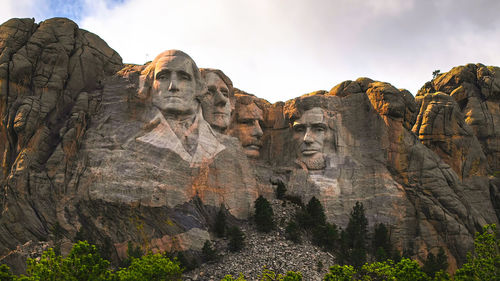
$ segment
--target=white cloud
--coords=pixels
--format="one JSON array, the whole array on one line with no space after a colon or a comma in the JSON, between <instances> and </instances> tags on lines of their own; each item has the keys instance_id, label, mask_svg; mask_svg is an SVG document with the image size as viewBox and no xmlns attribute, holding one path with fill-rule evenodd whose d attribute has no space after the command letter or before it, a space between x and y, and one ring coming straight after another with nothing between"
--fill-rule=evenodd
<instances>
[{"instance_id":1,"label":"white cloud","mask_svg":"<svg viewBox=\"0 0 500 281\"><path fill-rule=\"evenodd\" d=\"M284 100L318 89L328 90L342 81L363 76L392 83L396 87L407 88L414 94L431 76L432 70L439 69L444 72L454 66L471 62L480 62L490 65L500 65L500 18L496 15L500 7L500 0L478 0L474 2L465 0L420 1L376 0L321 0L312 1L290 0L179 0L127 0L79 0L85 3L81 13L80 26L98 35L122 55L124 62L141 64L153 59L155 55L166 49L180 49L191 55L200 67L220 68L231 77L235 86L271 101ZM49 13L27 0L8 2L0 16L9 17L19 10L30 17Z\"/></svg>"}]
</instances>

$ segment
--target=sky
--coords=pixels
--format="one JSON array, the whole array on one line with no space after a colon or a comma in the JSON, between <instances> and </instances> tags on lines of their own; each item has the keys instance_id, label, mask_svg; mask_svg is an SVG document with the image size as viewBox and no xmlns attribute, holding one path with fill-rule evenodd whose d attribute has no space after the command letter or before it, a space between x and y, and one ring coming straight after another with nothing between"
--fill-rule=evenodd
<instances>
[{"instance_id":1,"label":"sky","mask_svg":"<svg viewBox=\"0 0 500 281\"><path fill-rule=\"evenodd\" d=\"M122 56L124 63L144 64L164 50L179 49L190 55L199 67L221 68L231 79L235 87L272 102L283 101L317 90L328 90L343 81L365 77L390 83L398 88L405 88L415 95L420 87L430 80L435 69L445 73L455 66L471 63L500 66L500 1L495 0L249 0L14 0L0 0L0 23L14 17L27 17L39 22L52 17L68 17L77 23L79 27L97 34Z\"/></svg>"}]
</instances>

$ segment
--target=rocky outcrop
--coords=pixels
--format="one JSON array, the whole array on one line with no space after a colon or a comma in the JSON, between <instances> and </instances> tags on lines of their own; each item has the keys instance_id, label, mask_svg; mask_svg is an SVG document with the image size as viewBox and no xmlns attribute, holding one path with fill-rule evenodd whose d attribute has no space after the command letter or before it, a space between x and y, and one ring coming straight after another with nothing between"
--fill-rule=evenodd
<instances>
[{"instance_id":1,"label":"rocky outcrop","mask_svg":"<svg viewBox=\"0 0 500 281\"><path fill-rule=\"evenodd\" d=\"M52 181L53 171L48 170L47 163L60 147L61 153L60 164L69 173L76 164L75 156L90 117L100 104L98 92L102 90L102 80L122 68L121 57L96 35L78 28L70 19L54 18L36 25L32 19L12 19L0 26L0 90L2 123L0 127L0 144L3 169L2 182L3 189L1 199L2 214L0 220L2 221L0 250L2 254L18 245L31 240L35 241L46 240L58 219L57 214L62 215L60 208L65 208L64 201L60 195L67 191L62 186L54 185ZM64 181L70 178L63 174Z\"/></svg>"},{"instance_id":2,"label":"rocky outcrop","mask_svg":"<svg viewBox=\"0 0 500 281\"><path fill-rule=\"evenodd\" d=\"M414 248L415 258L424 259L429 251L444 247L453 267L464 261L467 251L472 250L474 233L487 223L498 223L499 196L497 128L500 87L497 76L498 68L473 65L455 68L426 84L416 97L387 83L364 78L340 83L329 91L316 91L288 101L274 104L233 87L233 82L220 70L207 68L200 71L191 57L179 50L167 50L145 65L122 65L120 57L99 38L66 19L55 18L36 25L32 19L13 19L0 26L0 89L2 122L0 129L3 168L0 225L0 259L15 265L42 241L59 246L64 254L75 239L86 239L107 249L110 258L116 262L125 257L128 241L154 251L199 251L209 237L216 213L222 206L233 222L248 220L252 214L254 200L261 194L273 200L273 184L285 184L288 194L306 201L315 196L323 203L329 221L345 228L353 206L358 201L363 203L371 228L378 223L388 223L396 249Z\"/></svg>"}]
</instances>

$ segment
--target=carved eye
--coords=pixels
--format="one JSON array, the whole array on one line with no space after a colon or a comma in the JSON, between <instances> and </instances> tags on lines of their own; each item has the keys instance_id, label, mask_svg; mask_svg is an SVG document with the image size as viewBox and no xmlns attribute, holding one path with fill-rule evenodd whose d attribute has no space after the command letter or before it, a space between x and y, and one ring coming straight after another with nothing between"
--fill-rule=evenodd
<instances>
[{"instance_id":1,"label":"carved eye","mask_svg":"<svg viewBox=\"0 0 500 281\"><path fill-rule=\"evenodd\" d=\"M300 132L305 132L306 128L305 126L301 125L295 125L297 126L293 126L293 130L296 132L302 133Z\"/></svg>"},{"instance_id":2,"label":"carved eye","mask_svg":"<svg viewBox=\"0 0 500 281\"><path fill-rule=\"evenodd\" d=\"M248 126L253 125L254 121L255 120L249 119L244 119L240 121L241 124L250 125Z\"/></svg>"},{"instance_id":3,"label":"carved eye","mask_svg":"<svg viewBox=\"0 0 500 281\"><path fill-rule=\"evenodd\" d=\"M182 80L189 81L191 80L191 75L185 72L180 72L179 74L179 78Z\"/></svg>"},{"instance_id":4,"label":"carved eye","mask_svg":"<svg viewBox=\"0 0 500 281\"><path fill-rule=\"evenodd\" d=\"M170 72L168 71L163 71L159 73L156 76L156 80L165 80L170 78Z\"/></svg>"},{"instance_id":5,"label":"carved eye","mask_svg":"<svg viewBox=\"0 0 500 281\"><path fill-rule=\"evenodd\" d=\"M226 88L221 88L220 91L224 96L224 97L228 98L229 96L228 89Z\"/></svg>"},{"instance_id":6,"label":"carved eye","mask_svg":"<svg viewBox=\"0 0 500 281\"><path fill-rule=\"evenodd\" d=\"M208 86L208 91L213 94L214 93L216 92L216 87L212 85Z\"/></svg>"}]
</instances>

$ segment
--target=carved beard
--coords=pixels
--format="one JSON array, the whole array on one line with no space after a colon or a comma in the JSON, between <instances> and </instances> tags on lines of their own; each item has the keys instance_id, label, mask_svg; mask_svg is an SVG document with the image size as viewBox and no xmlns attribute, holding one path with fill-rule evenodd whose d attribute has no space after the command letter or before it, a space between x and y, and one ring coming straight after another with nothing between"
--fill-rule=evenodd
<instances>
[{"instance_id":1,"label":"carved beard","mask_svg":"<svg viewBox=\"0 0 500 281\"><path fill-rule=\"evenodd\" d=\"M326 166L325 160L322 153L318 153L310 157L305 158L301 158L300 160L297 160L301 162L306 166L308 170L321 170L325 168Z\"/></svg>"}]
</instances>

